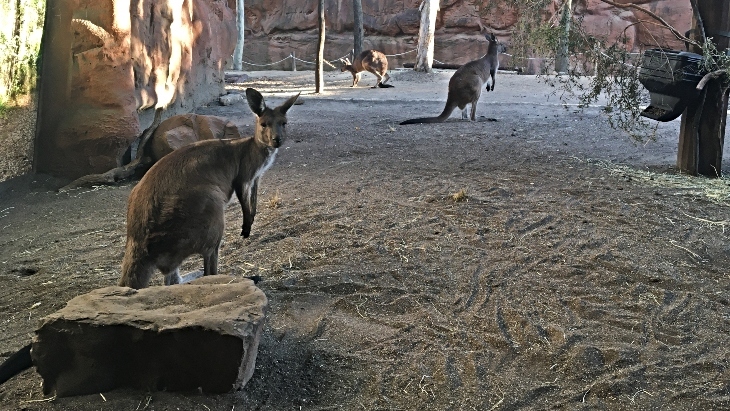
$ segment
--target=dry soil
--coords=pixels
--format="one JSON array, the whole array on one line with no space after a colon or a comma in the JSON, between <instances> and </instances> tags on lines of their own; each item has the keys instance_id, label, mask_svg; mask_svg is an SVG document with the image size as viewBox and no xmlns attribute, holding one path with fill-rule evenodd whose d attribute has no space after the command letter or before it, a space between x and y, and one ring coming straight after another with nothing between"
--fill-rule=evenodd
<instances>
[{"instance_id":1,"label":"dry soil","mask_svg":"<svg viewBox=\"0 0 730 411\"><path fill-rule=\"evenodd\" d=\"M325 93L314 95L312 72L249 72L250 80L229 86L233 93L249 86L261 90L272 106L301 90L303 103L289 110L288 140L260 185L258 213L250 239L240 238L241 208L230 205L220 263L222 274L263 276L260 286L271 301L254 377L242 391L224 395L121 390L72 398L44 399L38 374L29 369L0 387L0 408L12 410L546 410L730 410L730 263L728 180L689 177L675 172L678 120L660 125L658 139L638 144L609 127L598 106L581 110L562 103L535 77L498 73L495 92L482 94L476 122L462 121L456 113L444 124L399 126L402 120L441 112L451 71L423 74L393 71L391 89L369 89L375 79L367 73L355 90L347 73L327 73ZM29 341L40 318L62 307L71 298L92 289L116 283L124 247L126 199L133 184L55 192L64 183L45 176L27 175L0 183L0 356L6 357ZM198 113L228 116L250 133L254 117L245 103L199 107ZM184 268L194 271L201 262L193 258Z\"/></svg>"}]
</instances>

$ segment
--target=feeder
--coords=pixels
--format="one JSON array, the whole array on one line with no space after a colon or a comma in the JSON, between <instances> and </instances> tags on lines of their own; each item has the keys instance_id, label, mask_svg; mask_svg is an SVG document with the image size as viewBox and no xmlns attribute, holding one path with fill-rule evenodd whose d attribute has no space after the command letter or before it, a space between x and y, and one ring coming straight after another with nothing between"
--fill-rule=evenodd
<instances>
[{"instance_id":1,"label":"feeder","mask_svg":"<svg viewBox=\"0 0 730 411\"><path fill-rule=\"evenodd\" d=\"M644 52L641 68L639 74L639 80L645 88L649 91L651 99L650 105L644 109L641 115L662 122L670 121L679 117L689 104L693 103L699 96L700 91L695 88L703 76L700 69L701 55L694 53L674 50L660 49L652 49Z\"/></svg>"}]
</instances>

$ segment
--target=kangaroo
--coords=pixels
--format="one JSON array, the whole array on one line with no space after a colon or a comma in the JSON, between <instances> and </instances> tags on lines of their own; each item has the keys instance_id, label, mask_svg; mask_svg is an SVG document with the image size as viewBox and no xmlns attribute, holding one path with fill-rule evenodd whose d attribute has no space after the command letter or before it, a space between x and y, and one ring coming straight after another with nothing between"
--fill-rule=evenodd
<instances>
[{"instance_id":1,"label":"kangaroo","mask_svg":"<svg viewBox=\"0 0 730 411\"><path fill-rule=\"evenodd\" d=\"M385 84L390 78L387 72L388 68L388 63L387 58L383 53L376 50L365 50L356 57L351 64L348 58L340 59L341 64L342 62L341 72L348 71L353 75L353 83L350 87L355 87L358 83L361 77L360 72L367 71L375 75L378 79L377 84L371 88L379 87L384 88L395 87L391 85Z\"/></svg>"},{"instance_id":2,"label":"kangaroo","mask_svg":"<svg viewBox=\"0 0 730 411\"><path fill-rule=\"evenodd\" d=\"M471 103L471 121L476 121L476 109L482 88L486 84L486 91L494 91L495 81L495 75L499 66L498 54L499 50L499 43L494 33L484 35L489 43L487 54L481 58L467 63L456 70L449 82L448 94L445 107L439 117L431 117L411 119L401 122L400 125L423 123L435 123L444 122L458 106L462 111L462 119L467 119L466 105Z\"/></svg>"},{"instance_id":3,"label":"kangaroo","mask_svg":"<svg viewBox=\"0 0 730 411\"><path fill-rule=\"evenodd\" d=\"M263 173L273 164L277 151L285 138L286 114L300 95L293 96L274 109L267 107L261 94L253 88L247 88L246 95L249 106L257 118L254 136L249 138L203 140L179 148L163 157L153 165L131 192L128 202L127 223L127 237L119 285L137 289L147 287L156 267L164 274L166 285L181 283L179 266L185 258L194 254L202 254L204 262L203 275L217 275L218 254L224 231L224 210L235 192L243 211L243 222L241 234L244 238L249 236L256 212L258 182Z\"/></svg>"},{"instance_id":4,"label":"kangaroo","mask_svg":"<svg viewBox=\"0 0 730 411\"><path fill-rule=\"evenodd\" d=\"M7 360L0 364L0 384L2 384L21 372L29 368L33 365L31 353L32 344L28 344L18 351L10 356Z\"/></svg>"}]
</instances>

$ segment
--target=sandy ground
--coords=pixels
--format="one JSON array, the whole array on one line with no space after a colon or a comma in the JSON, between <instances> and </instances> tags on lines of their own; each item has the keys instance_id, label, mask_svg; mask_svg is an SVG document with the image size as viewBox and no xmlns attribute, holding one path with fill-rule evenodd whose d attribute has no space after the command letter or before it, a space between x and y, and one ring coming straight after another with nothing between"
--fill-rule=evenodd
<instances>
[{"instance_id":1,"label":"sandy ground","mask_svg":"<svg viewBox=\"0 0 730 411\"><path fill-rule=\"evenodd\" d=\"M367 73L357 89L351 89L348 73L326 73L326 92L313 96L313 72L249 72L250 81L230 86L231 91L255 86L272 105L301 90L304 103L289 110L289 139L260 185L258 214L249 239L239 237L240 209L232 205L227 212L227 234L221 252L221 272L238 276L258 274L271 305L254 375L244 390L225 395L120 390L96 395L44 400L39 375L30 369L0 387L0 408L14 410L540 410L711 410L730 409L730 245L727 234L730 181L680 176L674 168L679 120L660 125L658 139L637 145L608 126L598 107L566 107L533 77L498 73L495 92L482 94L475 122L461 121L456 113L444 124L398 126L403 119L440 113L451 71L428 75L393 71L392 89L369 89L375 79ZM0 356L8 356L29 341L40 318L60 308L73 296L116 282L123 252L126 200L132 185L54 192L63 182L43 176L22 176L0 184ZM225 107L215 104L197 109L199 113L228 116L249 133L253 117L245 103ZM192 258L185 269L196 269L201 261ZM723 172L730 172L727 155Z\"/></svg>"}]
</instances>

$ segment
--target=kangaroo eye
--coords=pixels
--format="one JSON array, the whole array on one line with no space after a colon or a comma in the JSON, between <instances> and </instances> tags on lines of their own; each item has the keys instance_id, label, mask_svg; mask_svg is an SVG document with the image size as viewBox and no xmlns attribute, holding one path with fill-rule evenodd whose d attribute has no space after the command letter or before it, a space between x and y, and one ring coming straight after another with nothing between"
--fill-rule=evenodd
<instances>
[{"instance_id":1,"label":"kangaroo eye","mask_svg":"<svg viewBox=\"0 0 730 411\"><path fill-rule=\"evenodd\" d=\"M287 124L288 123L284 122L283 121L282 126L286 126Z\"/></svg>"},{"instance_id":2,"label":"kangaroo eye","mask_svg":"<svg viewBox=\"0 0 730 411\"><path fill-rule=\"evenodd\" d=\"M260 123L260 124L262 128L266 128L269 126L265 123Z\"/></svg>"}]
</instances>

